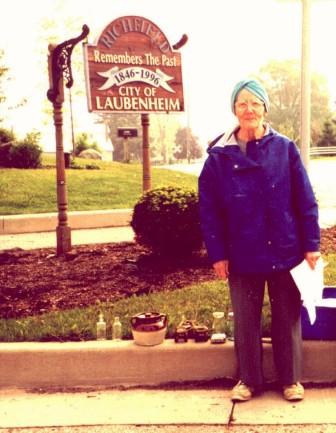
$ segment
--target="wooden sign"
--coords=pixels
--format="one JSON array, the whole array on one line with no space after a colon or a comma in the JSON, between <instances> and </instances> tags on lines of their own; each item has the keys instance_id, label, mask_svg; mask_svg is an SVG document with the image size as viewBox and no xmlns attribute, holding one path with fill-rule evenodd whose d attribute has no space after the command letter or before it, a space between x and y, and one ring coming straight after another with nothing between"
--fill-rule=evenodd
<instances>
[{"instance_id":1,"label":"wooden sign","mask_svg":"<svg viewBox=\"0 0 336 433\"><path fill-rule=\"evenodd\" d=\"M184 111L184 105L181 62L181 56L179 52L173 50L164 33L153 23L145 18L137 16L124 16L114 20L105 28L99 37L96 45L85 44L84 49L88 102L89 111L100 112L138 112L142 113L155 112L177 112Z\"/></svg>"}]
</instances>

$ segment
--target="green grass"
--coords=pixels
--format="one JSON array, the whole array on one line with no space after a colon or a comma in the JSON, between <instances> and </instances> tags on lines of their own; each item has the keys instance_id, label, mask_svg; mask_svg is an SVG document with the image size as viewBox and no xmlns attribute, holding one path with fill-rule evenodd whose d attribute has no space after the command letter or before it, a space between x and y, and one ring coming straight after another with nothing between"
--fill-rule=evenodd
<instances>
[{"instance_id":1,"label":"green grass","mask_svg":"<svg viewBox=\"0 0 336 433\"><path fill-rule=\"evenodd\" d=\"M68 211L96 210L132 208L142 193L142 164L125 164L114 162L86 160L76 158L75 162L76 166L81 167L88 165L100 167L97 169L66 169L66 178L68 193ZM0 169L0 215L6 215L53 212L57 212L55 158L48 156L44 156L43 161L44 168L32 170L6 169ZM152 187L173 185L196 189L197 176L177 172L152 166Z\"/></svg>"},{"instance_id":2,"label":"green grass","mask_svg":"<svg viewBox=\"0 0 336 433\"><path fill-rule=\"evenodd\" d=\"M60 341L69 340L90 340L95 339L95 328L99 312L103 312L108 326L107 331L109 337L111 337L111 324L114 316L119 316L123 326L123 338L131 338L130 320L133 315L146 311L160 311L168 315L169 321L168 335L172 337L176 326L181 320L182 314L187 318L198 320L210 326L212 319L212 312L216 310L227 311L229 304L228 290L226 283L212 281L198 285L194 285L170 292L161 292L137 297L133 296L119 301L114 304L108 303L102 304L98 303L88 308L68 310L49 313L43 315L19 319L0 320L0 341L37 341L56 340Z\"/></svg>"},{"instance_id":3,"label":"green grass","mask_svg":"<svg viewBox=\"0 0 336 433\"><path fill-rule=\"evenodd\" d=\"M222 281L212 281L186 287L178 290L127 298L119 301L114 304L109 303L95 304L88 308L58 311L37 316L20 319L0 320L0 341L6 342L33 341L48 341L91 340L95 339L95 328L99 312L103 311L108 327L108 338L111 338L111 324L114 316L120 316L123 327L123 339L131 338L130 318L135 314L148 311L158 311L168 315L169 321L167 338L172 338L175 329L184 314L186 318L196 320L200 323L211 326L212 320L212 313L217 310L225 312L225 318L230 308L230 302L227 284ZM336 277L336 254L328 254L323 257L329 264L325 271L325 285L335 285ZM266 295L263 312L263 336L270 336L271 316L269 302Z\"/></svg>"}]
</instances>

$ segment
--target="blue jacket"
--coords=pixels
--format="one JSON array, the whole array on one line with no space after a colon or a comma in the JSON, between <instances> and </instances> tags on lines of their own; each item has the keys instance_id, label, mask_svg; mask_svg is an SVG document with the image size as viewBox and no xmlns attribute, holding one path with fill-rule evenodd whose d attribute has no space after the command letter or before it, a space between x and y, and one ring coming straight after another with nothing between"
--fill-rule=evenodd
<instances>
[{"instance_id":1,"label":"blue jacket","mask_svg":"<svg viewBox=\"0 0 336 433\"><path fill-rule=\"evenodd\" d=\"M209 154L199 178L199 195L201 226L205 243L211 263L225 259L229 260L229 270L234 273L248 273L271 272L290 269L302 261L306 251L319 251L320 233L318 222L318 206L307 174L295 144L286 137L269 128L269 133L259 140L247 142L246 156L240 149L238 145L225 142L223 146L216 145L209 150Z\"/></svg>"}]
</instances>

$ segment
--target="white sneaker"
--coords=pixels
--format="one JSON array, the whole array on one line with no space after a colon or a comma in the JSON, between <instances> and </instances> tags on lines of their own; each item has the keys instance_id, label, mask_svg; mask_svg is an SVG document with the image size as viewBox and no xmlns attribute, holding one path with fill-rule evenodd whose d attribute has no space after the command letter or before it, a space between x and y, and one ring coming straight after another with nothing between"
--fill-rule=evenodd
<instances>
[{"instance_id":1,"label":"white sneaker","mask_svg":"<svg viewBox=\"0 0 336 433\"><path fill-rule=\"evenodd\" d=\"M240 380L234 387L231 392L231 400L235 402L239 402L251 400L254 390L253 388L248 386Z\"/></svg>"},{"instance_id":2,"label":"white sneaker","mask_svg":"<svg viewBox=\"0 0 336 433\"><path fill-rule=\"evenodd\" d=\"M303 400L304 396L304 387L298 382L293 384L286 386L283 387L283 395L286 400L291 401L298 401Z\"/></svg>"}]
</instances>

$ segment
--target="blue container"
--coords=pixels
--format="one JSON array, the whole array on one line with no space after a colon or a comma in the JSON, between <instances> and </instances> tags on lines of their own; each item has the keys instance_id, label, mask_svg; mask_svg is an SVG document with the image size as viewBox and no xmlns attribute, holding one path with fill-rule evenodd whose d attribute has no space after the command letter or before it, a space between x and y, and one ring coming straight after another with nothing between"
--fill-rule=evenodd
<instances>
[{"instance_id":1,"label":"blue container","mask_svg":"<svg viewBox=\"0 0 336 433\"><path fill-rule=\"evenodd\" d=\"M303 340L336 340L336 308L320 306L316 306L316 322L311 326L306 308L302 306L301 314L302 336ZM336 298L336 287L325 287L323 293L323 299L332 298Z\"/></svg>"}]
</instances>

